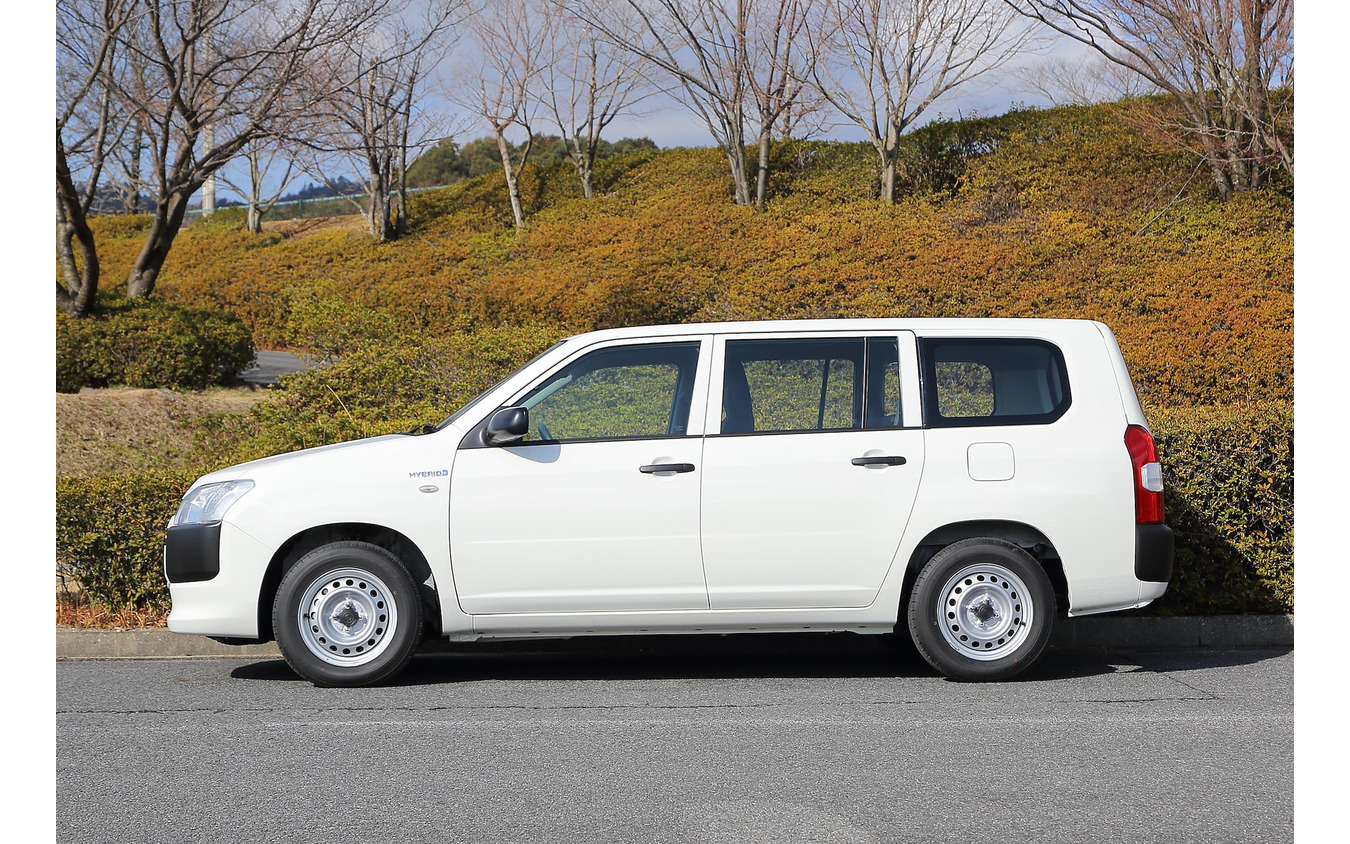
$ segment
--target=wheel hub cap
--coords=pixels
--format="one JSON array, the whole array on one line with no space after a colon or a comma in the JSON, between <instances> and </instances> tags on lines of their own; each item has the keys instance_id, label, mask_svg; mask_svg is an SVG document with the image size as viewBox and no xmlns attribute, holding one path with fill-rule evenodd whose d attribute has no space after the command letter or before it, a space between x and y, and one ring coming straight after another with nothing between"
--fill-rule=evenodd
<instances>
[{"instance_id":1,"label":"wheel hub cap","mask_svg":"<svg viewBox=\"0 0 1350 844\"><path fill-rule=\"evenodd\" d=\"M938 596L937 614L945 640L960 654L974 660L991 661L1005 657L1017 650L1029 637L1035 609L1025 584L1008 568L996 563L977 563L959 570L945 583Z\"/></svg>"},{"instance_id":2,"label":"wheel hub cap","mask_svg":"<svg viewBox=\"0 0 1350 844\"><path fill-rule=\"evenodd\" d=\"M388 587L370 572L356 568L344 568L328 572L311 582L301 599L297 614L297 624L303 642L311 652L328 663L339 666L357 666L373 660L387 647L398 624L397 608Z\"/></svg>"},{"instance_id":3,"label":"wheel hub cap","mask_svg":"<svg viewBox=\"0 0 1350 844\"><path fill-rule=\"evenodd\" d=\"M363 620L365 616L360 611L352 601L347 601L337 613L332 616L332 620L338 625L346 630L350 630L357 622Z\"/></svg>"}]
</instances>

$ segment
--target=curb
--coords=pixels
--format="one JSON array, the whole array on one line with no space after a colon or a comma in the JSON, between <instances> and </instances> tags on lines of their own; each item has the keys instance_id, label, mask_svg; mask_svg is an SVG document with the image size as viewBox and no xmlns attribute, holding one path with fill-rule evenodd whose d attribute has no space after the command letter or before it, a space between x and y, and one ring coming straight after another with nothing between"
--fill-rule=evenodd
<instances>
[{"instance_id":1,"label":"curb","mask_svg":"<svg viewBox=\"0 0 1350 844\"><path fill-rule=\"evenodd\" d=\"M1135 617L1081 617L1057 620L1050 646L1065 649L1158 650L1209 648L1277 648L1294 646L1294 615L1231 615L1225 616ZM225 645L203 636L175 634L164 628L133 630L56 629L55 650L56 660L109 659L229 658L251 657L281 658L275 642L237 646ZM420 653L461 653L476 647L471 643L454 643L438 639L425 642Z\"/></svg>"}]
</instances>

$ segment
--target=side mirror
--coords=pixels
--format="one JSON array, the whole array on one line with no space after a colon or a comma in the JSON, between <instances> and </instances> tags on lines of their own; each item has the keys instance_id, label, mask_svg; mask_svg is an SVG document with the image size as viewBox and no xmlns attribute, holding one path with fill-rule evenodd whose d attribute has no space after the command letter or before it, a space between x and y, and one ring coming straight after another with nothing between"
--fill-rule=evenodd
<instances>
[{"instance_id":1,"label":"side mirror","mask_svg":"<svg viewBox=\"0 0 1350 844\"><path fill-rule=\"evenodd\" d=\"M529 426L529 411L523 407L507 407L496 411L488 420L483 433L483 441L488 446L500 446L519 442L526 436Z\"/></svg>"}]
</instances>

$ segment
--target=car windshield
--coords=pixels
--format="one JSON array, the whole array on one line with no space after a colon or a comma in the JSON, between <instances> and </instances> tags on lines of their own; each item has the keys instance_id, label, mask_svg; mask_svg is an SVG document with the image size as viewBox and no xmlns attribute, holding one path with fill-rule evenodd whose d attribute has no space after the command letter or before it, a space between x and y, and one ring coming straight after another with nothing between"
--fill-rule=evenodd
<instances>
[{"instance_id":1,"label":"car windshield","mask_svg":"<svg viewBox=\"0 0 1350 844\"><path fill-rule=\"evenodd\" d=\"M487 396L503 383L561 345L563 341L559 341L534 357L518 368L483 391L474 398L436 426L436 430L440 430L456 421L477 405Z\"/></svg>"}]
</instances>

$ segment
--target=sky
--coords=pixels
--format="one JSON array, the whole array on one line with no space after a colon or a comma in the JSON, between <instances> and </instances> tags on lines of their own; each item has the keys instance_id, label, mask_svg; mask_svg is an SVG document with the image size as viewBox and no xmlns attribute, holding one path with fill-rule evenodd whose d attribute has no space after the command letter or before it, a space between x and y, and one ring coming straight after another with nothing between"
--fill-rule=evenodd
<instances>
[{"instance_id":1,"label":"sky","mask_svg":"<svg viewBox=\"0 0 1350 844\"><path fill-rule=\"evenodd\" d=\"M1057 58L1081 58L1090 50L1062 37L1043 36L1036 50L1018 57L1007 65L974 80L938 99L914 124L920 126L932 120L1002 114L1015 107L1047 107L1054 104L1032 91L1015 75L1018 68ZM660 147L715 147L715 140L698 115L671 95L656 94L642 101L636 113L621 114L603 133L604 139L649 138ZM442 91L456 84L456 68L475 65L464 39L460 40L441 64L437 79L427 86L423 99L426 109L441 116L443 124L455 126L454 139L462 143L491 134L487 122L450 103ZM858 142L867 140L861 129L827 108L824 129L814 138ZM331 179L343 176L360 181L360 174L349 164L334 162L324 174ZM246 185L246 169L228 168L228 179ZM557 134L557 128L542 119L537 122L536 134ZM294 177L289 190L318 180L303 173ZM218 197L244 198L226 184L218 184ZM514 129L506 134L514 141L521 141L525 135ZM268 191L276 189L274 178L268 185Z\"/></svg>"}]
</instances>

